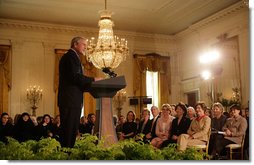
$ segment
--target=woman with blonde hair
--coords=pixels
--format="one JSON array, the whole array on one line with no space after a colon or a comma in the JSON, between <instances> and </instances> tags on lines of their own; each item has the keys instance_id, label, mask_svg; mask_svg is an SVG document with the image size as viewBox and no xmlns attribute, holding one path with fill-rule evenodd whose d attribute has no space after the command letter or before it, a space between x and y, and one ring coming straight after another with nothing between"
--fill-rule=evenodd
<instances>
[{"instance_id":1,"label":"woman with blonde hair","mask_svg":"<svg viewBox=\"0 0 254 165\"><path fill-rule=\"evenodd\" d=\"M159 148L163 142L169 138L170 134L171 127L174 117L170 115L171 111L171 106L168 104L163 104L162 106L162 110L160 118L158 120L156 127L156 131L155 131L157 136L153 139L152 139L151 143L154 147Z\"/></svg>"}]
</instances>

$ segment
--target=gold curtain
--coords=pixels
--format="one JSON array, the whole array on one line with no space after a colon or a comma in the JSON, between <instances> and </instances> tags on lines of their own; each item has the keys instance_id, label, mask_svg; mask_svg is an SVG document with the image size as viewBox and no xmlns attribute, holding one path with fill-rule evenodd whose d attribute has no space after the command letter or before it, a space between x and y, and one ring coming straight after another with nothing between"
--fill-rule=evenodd
<instances>
[{"instance_id":1,"label":"gold curtain","mask_svg":"<svg viewBox=\"0 0 254 165\"><path fill-rule=\"evenodd\" d=\"M68 50L66 49L55 49L55 74L54 85L54 89L56 93L55 98L55 115L59 114L59 109L57 105L57 100L59 77L59 62L61 58ZM96 113L96 101L93 97L93 96L86 92L87 93L84 93L84 114L86 116L90 113ZM97 75L97 70L93 65L93 64L88 62L85 57L86 56L81 56L81 63L83 64L85 71L85 75L87 76L96 77Z\"/></svg>"},{"instance_id":2,"label":"gold curtain","mask_svg":"<svg viewBox=\"0 0 254 165\"><path fill-rule=\"evenodd\" d=\"M170 103L171 88L170 63L170 57L166 57L160 56L161 55L155 53L151 53L151 54L142 55L136 54L134 54L135 63L134 64L134 82L133 86L134 96L146 96L146 71L158 72L159 74L159 104L164 103ZM136 112L138 117L140 112Z\"/></svg>"},{"instance_id":3,"label":"gold curtain","mask_svg":"<svg viewBox=\"0 0 254 165\"><path fill-rule=\"evenodd\" d=\"M10 50L10 46L0 45L0 114L3 112L7 112L8 114L8 92L11 88L11 67Z\"/></svg>"}]
</instances>

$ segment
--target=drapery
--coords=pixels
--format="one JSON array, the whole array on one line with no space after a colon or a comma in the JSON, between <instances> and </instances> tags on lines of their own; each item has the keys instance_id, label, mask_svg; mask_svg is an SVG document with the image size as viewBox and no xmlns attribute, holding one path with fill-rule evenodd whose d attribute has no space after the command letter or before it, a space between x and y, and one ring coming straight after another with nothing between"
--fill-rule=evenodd
<instances>
[{"instance_id":1,"label":"drapery","mask_svg":"<svg viewBox=\"0 0 254 165\"><path fill-rule=\"evenodd\" d=\"M170 103L171 88L170 61L170 57L161 56L161 55L154 53L150 53L152 54L139 55L141 54L134 54L135 63L134 64L133 83L133 88L134 96L146 96L146 71L158 72L159 74L159 96L158 101L159 99L159 105L165 103ZM136 112L138 116L140 112Z\"/></svg>"},{"instance_id":2,"label":"drapery","mask_svg":"<svg viewBox=\"0 0 254 165\"><path fill-rule=\"evenodd\" d=\"M54 86L54 90L56 94L55 97L55 115L59 114L59 109L57 105L57 99L59 80L59 62L61 58L68 50L66 49L55 49L55 73ZM84 93L84 114L82 114L86 116L90 113L96 113L96 101L93 97L93 96L88 93ZM97 71L93 64L88 62L85 57L86 56L81 56L81 63L83 64L86 76L96 77L97 75Z\"/></svg>"},{"instance_id":3,"label":"drapery","mask_svg":"<svg viewBox=\"0 0 254 165\"><path fill-rule=\"evenodd\" d=\"M11 88L11 63L10 50L10 46L0 45L0 114L3 112L8 112L8 92Z\"/></svg>"}]
</instances>

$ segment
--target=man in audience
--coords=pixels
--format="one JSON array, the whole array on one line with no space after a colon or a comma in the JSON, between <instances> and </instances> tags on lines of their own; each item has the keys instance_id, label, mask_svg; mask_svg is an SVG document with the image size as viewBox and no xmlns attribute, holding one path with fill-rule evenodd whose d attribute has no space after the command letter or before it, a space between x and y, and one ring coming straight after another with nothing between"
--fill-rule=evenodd
<instances>
[{"instance_id":1,"label":"man in audience","mask_svg":"<svg viewBox=\"0 0 254 165\"><path fill-rule=\"evenodd\" d=\"M149 110L145 108L142 112L142 116L137 132L138 134L142 133L140 134L144 134L144 136L143 140L146 141L146 136L149 132L150 134L151 126L152 122L151 121L149 118L150 116L150 112Z\"/></svg>"},{"instance_id":2,"label":"man in audience","mask_svg":"<svg viewBox=\"0 0 254 165\"><path fill-rule=\"evenodd\" d=\"M153 116L153 119L150 121L152 121L150 133L149 132L146 136L146 139L150 141L154 138L158 136L156 136L156 131L155 131L156 129L157 121L159 117L159 111L158 107L154 106L151 107L151 112Z\"/></svg>"}]
</instances>

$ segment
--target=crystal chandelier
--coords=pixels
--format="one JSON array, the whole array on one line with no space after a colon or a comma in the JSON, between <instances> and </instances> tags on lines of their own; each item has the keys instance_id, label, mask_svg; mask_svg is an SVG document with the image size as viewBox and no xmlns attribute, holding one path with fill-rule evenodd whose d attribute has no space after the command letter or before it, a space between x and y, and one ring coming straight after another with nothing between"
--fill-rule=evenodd
<instances>
[{"instance_id":1,"label":"crystal chandelier","mask_svg":"<svg viewBox=\"0 0 254 165\"><path fill-rule=\"evenodd\" d=\"M111 19L112 12L108 10L107 9L107 1L105 0L105 10L99 11L101 17L98 23L99 27L99 33L98 37L97 44L95 44L95 38L93 37L89 40L87 48L86 56L88 61L93 63L94 66L99 69L102 69L103 72L107 74L111 77L115 77L116 75L111 69L118 67L121 62L125 60L129 53L129 50L127 46L127 40L126 40L122 38L121 39L113 35L113 28L114 24L112 20Z\"/></svg>"}]
</instances>

